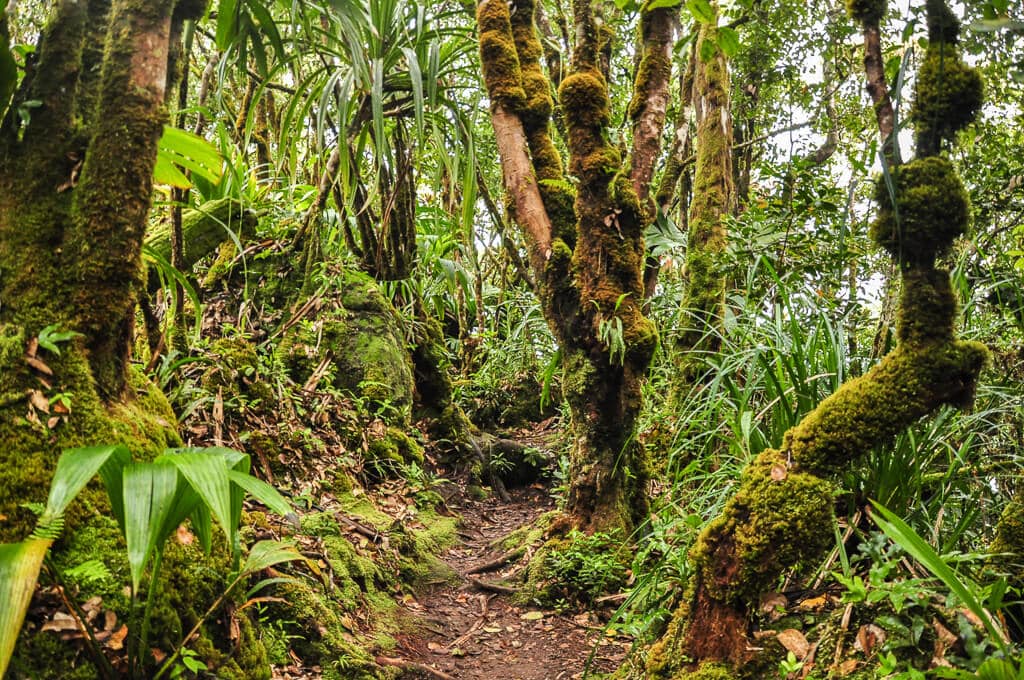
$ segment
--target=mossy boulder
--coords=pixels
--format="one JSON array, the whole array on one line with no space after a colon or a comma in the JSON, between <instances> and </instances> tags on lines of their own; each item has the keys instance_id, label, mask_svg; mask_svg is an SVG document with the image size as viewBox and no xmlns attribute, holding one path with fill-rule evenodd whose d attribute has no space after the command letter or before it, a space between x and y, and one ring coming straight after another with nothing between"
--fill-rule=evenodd
<instances>
[{"instance_id":1,"label":"mossy boulder","mask_svg":"<svg viewBox=\"0 0 1024 680\"><path fill-rule=\"evenodd\" d=\"M407 424L413 400L413 379L412 366L399 316L389 301L384 297L375 281L366 274L348 270L333 273L335 282L332 298L317 311L285 331L276 351L290 378L299 384L306 384L326 359L332 364L324 377L337 389L350 392L356 397L367 400L367 406L391 424Z\"/></svg>"}]
</instances>

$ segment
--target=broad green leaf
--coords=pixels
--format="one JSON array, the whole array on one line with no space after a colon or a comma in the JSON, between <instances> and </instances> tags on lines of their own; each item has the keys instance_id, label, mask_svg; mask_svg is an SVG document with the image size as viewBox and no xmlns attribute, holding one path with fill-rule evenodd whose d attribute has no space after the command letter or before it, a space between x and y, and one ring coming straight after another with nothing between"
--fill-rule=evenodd
<instances>
[{"instance_id":1,"label":"broad green leaf","mask_svg":"<svg viewBox=\"0 0 1024 680\"><path fill-rule=\"evenodd\" d=\"M124 445L117 445L113 450L109 458L99 471L99 475L106 488L111 507L111 511L120 526L123 534L125 527L123 485L123 472L125 467L132 462L129 450Z\"/></svg>"},{"instance_id":2,"label":"broad green leaf","mask_svg":"<svg viewBox=\"0 0 1024 680\"><path fill-rule=\"evenodd\" d=\"M204 552L209 554L212 547L212 529L211 514L209 508L204 504L198 504L190 516L190 520L192 528Z\"/></svg>"},{"instance_id":3,"label":"broad green leaf","mask_svg":"<svg viewBox=\"0 0 1024 680\"><path fill-rule=\"evenodd\" d=\"M160 534L173 506L180 479L178 471L174 466L152 463L131 463L124 468L123 488L125 517L125 536L133 588L137 593L147 563L157 546Z\"/></svg>"},{"instance_id":4,"label":"broad green leaf","mask_svg":"<svg viewBox=\"0 0 1024 680\"><path fill-rule=\"evenodd\" d=\"M681 4L681 0L650 0L643 9L649 11L661 8L675 7Z\"/></svg>"},{"instance_id":5,"label":"broad green leaf","mask_svg":"<svg viewBox=\"0 0 1024 680\"><path fill-rule=\"evenodd\" d=\"M949 588L966 607L982 622L993 643L1001 649L1005 649L1007 641L1004 633L996 624L991 614L981 604L975 593L934 550L930 545L900 518L876 501L871 502L878 514L872 513L873 519L882 531L911 555Z\"/></svg>"},{"instance_id":6,"label":"broad green leaf","mask_svg":"<svg viewBox=\"0 0 1024 680\"><path fill-rule=\"evenodd\" d=\"M51 541L39 539L31 539L22 543L10 544L0 544L0 603L0 678L4 677L9 662L38 578L42 563Z\"/></svg>"},{"instance_id":7,"label":"broad green leaf","mask_svg":"<svg viewBox=\"0 0 1024 680\"><path fill-rule=\"evenodd\" d=\"M216 35L215 39L218 49L222 51L226 50L236 34L236 28L237 0L220 0L217 10L217 20Z\"/></svg>"},{"instance_id":8,"label":"broad green leaf","mask_svg":"<svg viewBox=\"0 0 1024 680\"><path fill-rule=\"evenodd\" d=\"M1021 677L1018 670L1013 663L1003 659L987 659L978 669L977 674L978 680L1017 680Z\"/></svg>"},{"instance_id":9,"label":"broad green leaf","mask_svg":"<svg viewBox=\"0 0 1024 680\"><path fill-rule=\"evenodd\" d=\"M278 564L285 562L305 559L292 544L270 540L264 540L253 545L249 552L242 569L242 574L249 575Z\"/></svg>"},{"instance_id":10,"label":"broad green leaf","mask_svg":"<svg viewBox=\"0 0 1024 680\"><path fill-rule=\"evenodd\" d=\"M685 6L694 18L701 23L708 24L716 22L716 14L708 0L686 0Z\"/></svg>"},{"instance_id":11,"label":"broad green leaf","mask_svg":"<svg viewBox=\"0 0 1024 680\"><path fill-rule=\"evenodd\" d=\"M413 96L414 115L416 124L417 139L422 141L424 132L424 124L423 120L425 107L422 75L417 55L414 49L407 47L403 47L402 51L405 56L409 70L409 74Z\"/></svg>"},{"instance_id":12,"label":"broad green leaf","mask_svg":"<svg viewBox=\"0 0 1024 680\"><path fill-rule=\"evenodd\" d=\"M210 509L213 516L221 526L230 543L232 539L232 534L237 531L237 524L231 525L231 498L227 467L225 458L215 454L199 452L187 452L185 453L167 453L158 458L157 462L165 461L176 467L185 479Z\"/></svg>"},{"instance_id":13,"label":"broad green leaf","mask_svg":"<svg viewBox=\"0 0 1024 680\"><path fill-rule=\"evenodd\" d=\"M59 457L45 511L39 521L40 526L45 526L61 517L69 504L103 466L114 452L116 446L99 446L65 450Z\"/></svg>"},{"instance_id":14,"label":"broad green leaf","mask_svg":"<svg viewBox=\"0 0 1024 680\"><path fill-rule=\"evenodd\" d=\"M293 511L292 507L284 497L271 485L251 475L234 470L227 473L232 483L237 485L276 513L283 516Z\"/></svg>"},{"instance_id":15,"label":"broad green leaf","mask_svg":"<svg viewBox=\"0 0 1024 680\"><path fill-rule=\"evenodd\" d=\"M717 28L717 35L716 42L726 57L731 58L737 54L740 48L739 34L736 30L725 26Z\"/></svg>"},{"instance_id":16,"label":"broad green leaf","mask_svg":"<svg viewBox=\"0 0 1024 680\"><path fill-rule=\"evenodd\" d=\"M168 155L158 154L154 168L153 180L156 185L169 186L180 189L187 189L193 186L192 182L171 162Z\"/></svg>"},{"instance_id":17,"label":"broad green leaf","mask_svg":"<svg viewBox=\"0 0 1024 680\"><path fill-rule=\"evenodd\" d=\"M222 174L223 158L217 149L200 136L171 126L164 126L164 130L158 145L158 165L161 159L166 163L172 163L183 167L206 180L215 183L219 181Z\"/></svg>"}]
</instances>

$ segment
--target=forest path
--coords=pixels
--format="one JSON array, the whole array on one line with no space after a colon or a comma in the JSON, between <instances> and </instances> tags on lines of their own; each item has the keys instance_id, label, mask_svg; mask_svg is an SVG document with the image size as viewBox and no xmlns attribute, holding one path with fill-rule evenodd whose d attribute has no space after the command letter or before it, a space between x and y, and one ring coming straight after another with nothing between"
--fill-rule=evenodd
<instances>
[{"instance_id":1,"label":"forest path","mask_svg":"<svg viewBox=\"0 0 1024 680\"><path fill-rule=\"evenodd\" d=\"M566 680L583 677L589 661L589 672L609 672L616 669L631 645L628 639L606 636L598 613L575 611L561 612L514 604L512 595L485 587L480 584L499 584L514 588L527 560L522 559L475 574L471 572L488 565L504 553L494 543L516 529L534 523L539 516L555 506L547 490L539 486L512 490L509 504L493 498L482 501L463 499L459 505L449 505L464 518L459 531L463 541L441 557L460 575L460 584L440 584L420 593L416 600L405 603L418 631L397 636L396 659L378 659L402 664L409 670L402 678L454 678L460 680Z\"/></svg>"}]
</instances>

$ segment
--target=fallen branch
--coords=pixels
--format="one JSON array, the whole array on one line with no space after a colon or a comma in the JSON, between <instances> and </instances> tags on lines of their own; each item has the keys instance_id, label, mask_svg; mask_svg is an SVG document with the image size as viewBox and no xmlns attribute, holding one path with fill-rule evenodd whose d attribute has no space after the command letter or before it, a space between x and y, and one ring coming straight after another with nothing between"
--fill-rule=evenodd
<instances>
[{"instance_id":1,"label":"fallen branch","mask_svg":"<svg viewBox=\"0 0 1024 680\"><path fill-rule=\"evenodd\" d=\"M473 577L468 578L469 583L478 589L508 595L514 595L518 593L517 589L502 585L483 581Z\"/></svg>"},{"instance_id":2,"label":"fallen branch","mask_svg":"<svg viewBox=\"0 0 1024 680\"><path fill-rule=\"evenodd\" d=\"M495 570L522 556L525 552L525 546L514 549L507 552L490 561L474 567L466 572L468 575L477 574Z\"/></svg>"},{"instance_id":3,"label":"fallen branch","mask_svg":"<svg viewBox=\"0 0 1024 680\"><path fill-rule=\"evenodd\" d=\"M419 672L441 680L456 680L455 677L424 664L391 657L378 656L374 659L377 665L401 668L401 669Z\"/></svg>"}]
</instances>

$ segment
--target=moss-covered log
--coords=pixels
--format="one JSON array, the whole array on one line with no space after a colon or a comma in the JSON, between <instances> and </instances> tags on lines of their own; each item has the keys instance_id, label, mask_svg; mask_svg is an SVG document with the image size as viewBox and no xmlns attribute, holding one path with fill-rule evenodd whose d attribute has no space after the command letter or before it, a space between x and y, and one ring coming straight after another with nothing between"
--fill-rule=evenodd
<instances>
[{"instance_id":1,"label":"moss-covered log","mask_svg":"<svg viewBox=\"0 0 1024 680\"><path fill-rule=\"evenodd\" d=\"M739 667L751 659L746 630L760 594L771 589L788 570L815 563L832 543L833 477L871 449L943 405L965 407L972 404L977 377L988 355L984 345L956 340L954 330L956 306L947 271L936 268L934 263L967 228L968 211L966 195L949 161L934 156L935 144L919 145L919 157L908 165L892 167L892 182L880 181L878 217L870 232L875 241L893 257L901 272L903 285L897 333L899 345L866 375L846 383L786 434L780 450L764 450L742 475L737 493L702 533L690 554L696 576L669 632L653 649L648 665L652 677L691 678L704 677L702 668L719 669L724 662ZM915 101L957 98L955 94L929 91L941 83L919 78ZM884 14L884 4L852 3L852 12L864 22ZM929 18L933 21L937 11L948 11L943 3L928 1ZM963 82L973 92L973 77L940 84L948 88ZM932 50L946 50L933 32Z\"/></svg>"},{"instance_id":2,"label":"moss-covered log","mask_svg":"<svg viewBox=\"0 0 1024 680\"><path fill-rule=\"evenodd\" d=\"M187 210L182 214L183 258L181 264L183 271L189 272L198 261L214 252L223 241L236 239L244 241L253 235L257 222L256 212L246 208L237 199L223 198L205 204L194 210ZM147 231L145 244L166 261L171 262L171 223L165 221Z\"/></svg>"}]
</instances>

